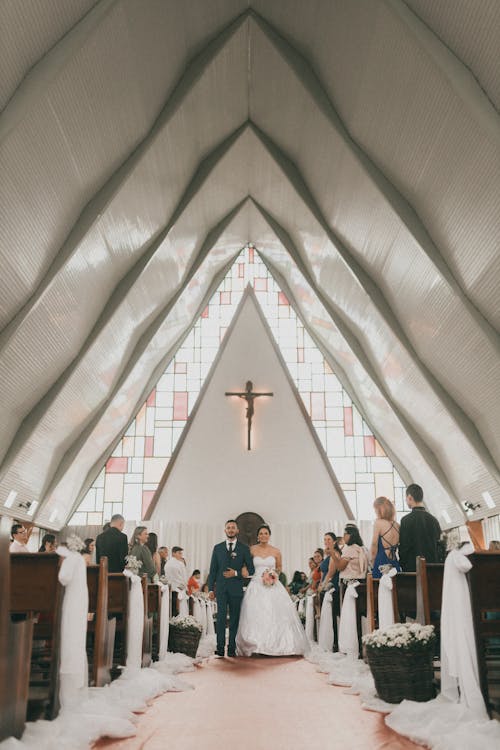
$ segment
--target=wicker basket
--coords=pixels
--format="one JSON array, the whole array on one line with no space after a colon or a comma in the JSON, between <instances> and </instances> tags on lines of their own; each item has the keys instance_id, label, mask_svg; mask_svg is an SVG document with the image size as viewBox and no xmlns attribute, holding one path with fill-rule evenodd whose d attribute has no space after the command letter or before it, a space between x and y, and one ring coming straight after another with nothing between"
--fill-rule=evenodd
<instances>
[{"instance_id":1,"label":"wicker basket","mask_svg":"<svg viewBox=\"0 0 500 750\"><path fill-rule=\"evenodd\" d=\"M171 623L169 630L168 648L170 652L183 653L190 657L195 658L202 635L201 630L196 630L192 628L186 629Z\"/></svg>"},{"instance_id":2,"label":"wicker basket","mask_svg":"<svg viewBox=\"0 0 500 750\"><path fill-rule=\"evenodd\" d=\"M427 701L433 698L435 694L433 680L433 641L431 643L416 650L407 650L395 647L389 648L366 647L366 653L369 665L374 678L375 686L379 697L388 703L399 703L405 699L421 702Z\"/></svg>"}]
</instances>

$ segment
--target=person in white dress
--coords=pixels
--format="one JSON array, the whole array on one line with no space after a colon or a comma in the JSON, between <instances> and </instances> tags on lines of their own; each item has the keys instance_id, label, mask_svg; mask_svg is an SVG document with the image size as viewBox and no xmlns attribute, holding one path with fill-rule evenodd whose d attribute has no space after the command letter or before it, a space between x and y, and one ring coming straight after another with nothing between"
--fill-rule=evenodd
<instances>
[{"instance_id":1,"label":"person in white dress","mask_svg":"<svg viewBox=\"0 0 500 750\"><path fill-rule=\"evenodd\" d=\"M187 586L188 578L186 564L183 557L183 549L175 545L172 549L172 557L167 561L164 571L164 576L171 588L172 598L172 614L175 615L178 613L182 615L187 615L189 610L187 591Z\"/></svg>"},{"instance_id":2,"label":"person in white dress","mask_svg":"<svg viewBox=\"0 0 500 750\"><path fill-rule=\"evenodd\" d=\"M277 575L281 569L281 551L269 543L271 532L268 524L258 527L258 543L250 548L255 568L255 572L243 598L236 642L237 655L250 656L255 653L270 656L302 655L307 651L308 645L303 626L296 610L286 590L278 580L272 585L265 585L263 577L268 578L267 571L275 571Z\"/></svg>"}]
</instances>

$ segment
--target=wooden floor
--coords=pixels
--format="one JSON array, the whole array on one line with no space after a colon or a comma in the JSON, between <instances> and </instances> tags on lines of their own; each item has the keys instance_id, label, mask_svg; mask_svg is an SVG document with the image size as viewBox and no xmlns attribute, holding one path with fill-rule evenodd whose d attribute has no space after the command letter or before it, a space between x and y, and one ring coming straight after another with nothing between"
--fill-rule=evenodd
<instances>
[{"instance_id":1,"label":"wooden floor","mask_svg":"<svg viewBox=\"0 0 500 750\"><path fill-rule=\"evenodd\" d=\"M213 748L234 747L240 750L324 750L330 748L380 750L410 750L420 747L387 729L380 714L362 711L358 697L344 694L343 689L327 685L325 675L316 672L315 667L303 659L254 657L231 659L212 659L184 677L196 690L165 694L157 699L145 714L140 717L137 737L127 740L101 740L94 747L109 750L164 750L170 746L178 750L209 750Z\"/></svg>"}]
</instances>

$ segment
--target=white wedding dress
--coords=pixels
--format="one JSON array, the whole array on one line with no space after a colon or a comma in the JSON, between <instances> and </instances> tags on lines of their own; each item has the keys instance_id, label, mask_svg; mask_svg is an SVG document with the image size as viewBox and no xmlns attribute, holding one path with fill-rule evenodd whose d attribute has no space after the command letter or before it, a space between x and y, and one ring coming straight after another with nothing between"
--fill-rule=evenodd
<instances>
[{"instance_id":1,"label":"white wedding dress","mask_svg":"<svg viewBox=\"0 0 500 750\"><path fill-rule=\"evenodd\" d=\"M243 598L238 630L236 638L236 647L238 655L250 656L254 653L272 656L302 655L306 652L308 645L303 626L288 593L281 583L277 582L274 586L265 586L262 581L262 574L266 569L275 567L276 563L274 556L262 557L255 556L253 559L255 572Z\"/></svg>"}]
</instances>

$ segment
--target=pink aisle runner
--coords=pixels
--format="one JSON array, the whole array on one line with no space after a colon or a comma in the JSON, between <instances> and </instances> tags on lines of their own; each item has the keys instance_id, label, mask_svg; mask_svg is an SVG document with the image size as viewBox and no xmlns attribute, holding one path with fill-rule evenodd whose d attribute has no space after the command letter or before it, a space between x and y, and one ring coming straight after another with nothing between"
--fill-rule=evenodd
<instances>
[{"instance_id":1,"label":"pink aisle runner","mask_svg":"<svg viewBox=\"0 0 500 750\"><path fill-rule=\"evenodd\" d=\"M345 695L343 689L326 685L326 675L316 672L315 667L303 659L254 657L233 659L211 659L196 670L181 677L194 686L196 690L177 693L168 693L158 698L139 720L137 737L126 740L101 740L93 747L110 750L164 750L169 747L178 750L220 750L221 746L249 750L327 750L332 747L348 750L413 750L419 747L386 727L380 714L361 710L359 696Z\"/></svg>"}]
</instances>

